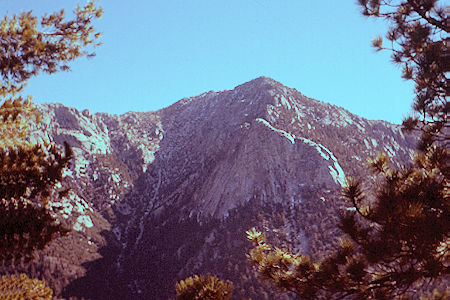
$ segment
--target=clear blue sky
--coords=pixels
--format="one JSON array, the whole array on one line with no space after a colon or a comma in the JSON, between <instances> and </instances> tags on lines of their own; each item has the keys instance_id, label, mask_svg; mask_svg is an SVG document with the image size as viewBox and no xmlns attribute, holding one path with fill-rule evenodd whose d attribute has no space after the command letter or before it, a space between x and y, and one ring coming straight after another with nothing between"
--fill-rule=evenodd
<instances>
[{"instance_id":1,"label":"clear blue sky","mask_svg":"<svg viewBox=\"0 0 450 300\"><path fill-rule=\"evenodd\" d=\"M81 59L71 64L73 71L50 75L41 75L31 80L26 92L33 95L35 102L58 102L81 109L87 108L94 112L123 113L127 111L144 111L155 110L169 105L185 97L194 96L210 90L218 91L225 90L260 76L268 76L313 98L341 106L368 119L383 119L397 124L409 112L413 96L413 84L400 79L401 70L390 62L390 52L376 53L370 46L372 38L386 31L386 23L362 17L355 1L320 0L221 0L105 0L98 2L104 7L104 16L95 24L102 33L103 46L97 50L97 56L92 59ZM0 14L8 14L33 9L37 15L64 7L70 12L78 3L84 4L87 0L0 0Z\"/></svg>"}]
</instances>

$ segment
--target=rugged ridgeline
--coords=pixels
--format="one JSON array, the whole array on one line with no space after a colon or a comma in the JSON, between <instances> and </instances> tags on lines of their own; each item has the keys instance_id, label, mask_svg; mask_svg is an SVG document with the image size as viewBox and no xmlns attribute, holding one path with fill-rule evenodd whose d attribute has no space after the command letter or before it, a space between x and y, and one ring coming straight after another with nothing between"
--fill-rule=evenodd
<instances>
[{"instance_id":1,"label":"rugged ridgeline","mask_svg":"<svg viewBox=\"0 0 450 300\"><path fill-rule=\"evenodd\" d=\"M256 279L245 256L249 246L245 239L245 230L254 226L267 232L272 243L309 253L314 259L333 248L340 234L336 227L338 210L345 209L339 199L339 190L345 177L366 174L366 159L382 151L396 156L396 163L409 160L416 140L402 135L399 126L382 121L370 121L356 116L341 108L314 100L269 78L261 77L237 87L230 91L205 93L196 97L182 99L171 106L155 112L138 113L130 112L122 115L94 114L57 104L39 106L44 120L33 136L37 140L45 136L58 143L69 142L75 151L74 163L66 175L66 184L73 188L61 205L60 218L73 230L69 235L57 241L38 256L34 263L21 263L15 268L47 279L61 296L98 299L115 299L126 296L131 299L165 299L173 295L175 282L195 273L212 273L235 282L235 297L274 298L273 289Z\"/></svg>"}]
</instances>

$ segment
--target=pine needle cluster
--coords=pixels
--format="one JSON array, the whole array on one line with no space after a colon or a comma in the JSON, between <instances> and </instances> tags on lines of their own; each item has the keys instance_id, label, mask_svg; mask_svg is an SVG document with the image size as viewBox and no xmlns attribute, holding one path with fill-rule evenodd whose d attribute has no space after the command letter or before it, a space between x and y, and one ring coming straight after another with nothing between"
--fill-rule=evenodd
<instances>
[{"instance_id":1,"label":"pine needle cluster","mask_svg":"<svg viewBox=\"0 0 450 300\"><path fill-rule=\"evenodd\" d=\"M44 300L48 300L52 299L53 292L46 284L45 282L37 279L32 279L28 278L25 274L21 274L18 276L14 275L8 276L0 276L0 299L8 300L11 299L27 299Z\"/></svg>"},{"instance_id":2,"label":"pine needle cluster","mask_svg":"<svg viewBox=\"0 0 450 300\"><path fill-rule=\"evenodd\" d=\"M64 9L39 18L30 11L9 17L5 15L0 22L0 66L1 84L0 95L4 96L8 94L20 92L23 88L27 80L41 72L52 74L58 71L65 71L69 70L68 62L82 56L93 56L94 52L88 51L87 47L101 45L98 41L100 33L94 31L93 20L102 16L102 9L95 6L94 2L90 2L83 7L78 6L74 12L74 18L66 21Z\"/></svg>"},{"instance_id":3,"label":"pine needle cluster","mask_svg":"<svg viewBox=\"0 0 450 300\"><path fill-rule=\"evenodd\" d=\"M176 284L176 300L192 300L196 299L209 300L227 300L232 299L233 288L234 290L233 284L229 281L224 281L220 280L217 276L202 276L195 275L182 280Z\"/></svg>"}]
</instances>

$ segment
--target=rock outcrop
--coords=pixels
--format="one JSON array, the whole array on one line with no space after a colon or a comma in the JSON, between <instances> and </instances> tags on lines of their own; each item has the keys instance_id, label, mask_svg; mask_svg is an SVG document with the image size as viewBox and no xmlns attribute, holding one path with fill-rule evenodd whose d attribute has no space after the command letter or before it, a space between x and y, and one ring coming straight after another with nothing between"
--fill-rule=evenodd
<instances>
[{"instance_id":1,"label":"rock outcrop","mask_svg":"<svg viewBox=\"0 0 450 300\"><path fill-rule=\"evenodd\" d=\"M119 116L103 113L94 114L57 104L39 105L43 122L33 130L32 138L37 140L46 138L60 144L66 141L73 147L75 155L72 168L64 175L73 192L62 203L62 213L77 234L71 236L87 242L89 247L81 243L78 252L94 251L90 261L80 259L77 274L56 282L64 296L76 296L95 299L115 299L125 295L135 299L165 299L172 294L174 282L194 273L215 273L236 283L236 295L259 299L276 297L258 281L245 261L245 253L249 246L245 240L245 229L255 226L267 231L272 238L292 248L318 256L333 246L339 234L336 228L336 215L343 203L339 202L338 192L346 176L367 175L365 161L383 151L394 156L394 164L406 162L413 153L415 137L404 137L399 126L382 121L370 121L352 114L344 109L312 99L269 78L261 77L227 91L205 93L196 97L187 98L156 112L130 112ZM62 254L55 259L61 261L65 259Z\"/></svg>"}]
</instances>

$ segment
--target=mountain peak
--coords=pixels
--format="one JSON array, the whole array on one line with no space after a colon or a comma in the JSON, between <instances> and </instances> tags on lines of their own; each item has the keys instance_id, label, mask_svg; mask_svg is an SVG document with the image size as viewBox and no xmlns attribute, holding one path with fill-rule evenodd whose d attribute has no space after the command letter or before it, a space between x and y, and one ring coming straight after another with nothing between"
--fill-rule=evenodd
<instances>
[{"instance_id":1,"label":"mountain peak","mask_svg":"<svg viewBox=\"0 0 450 300\"><path fill-rule=\"evenodd\" d=\"M281 85L281 83L277 81L270 77L265 76L261 76L259 77L258 77L250 81L251 82L262 82L274 84Z\"/></svg>"},{"instance_id":2,"label":"mountain peak","mask_svg":"<svg viewBox=\"0 0 450 300\"><path fill-rule=\"evenodd\" d=\"M242 84L236 87L236 88L243 87L255 87L259 88L264 87L272 87L270 88L277 87L285 87L281 83L269 77L265 76L261 76L256 78Z\"/></svg>"},{"instance_id":3,"label":"mountain peak","mask_svg":"<svg viewBox=\"0 0 450 300\"><path fill-rule=\"evenodd\" d=\"M234 281L238 291L256 291L242 296L256 299L276 297L256 285L253 277L242 283L240 273L245 274L245 255L234 255L246 252L245 231L252 227L262 228L277 238L288 237L294 247L319 254L330 246L318 249L319 240L332 241L337 237L333 219L341 205L337 197L345 176L366 176L366 159L385 151L394 157L393 164L409 160L416 140L404 136L399 127L383 122L365 120L341 108L313 100L271 78L262 76L247 82L231 90L207 93L183 99L160 111L143 113L131 112L122 115L94 114L57 104L39 105L43 122L31 128L35 141L50 140L58 144L67 141L73 148L74 158L70 167L64 174L65 182L72 190L61 201L60 219L73 229L61 243L56 243L36 261L36 270L47 268L47 261L54 262L54 272L44 272L44 279L55 283L60 292L69 281L66 295L93 299L112 299L118 295L134 299L167 299L176 282L189 274L210 272ZM61 249L70 249L59 256Z\"/></svg>"}]
</instances>

